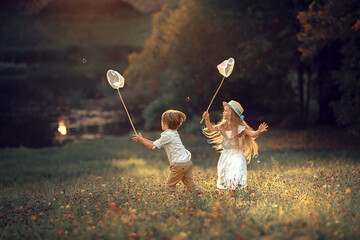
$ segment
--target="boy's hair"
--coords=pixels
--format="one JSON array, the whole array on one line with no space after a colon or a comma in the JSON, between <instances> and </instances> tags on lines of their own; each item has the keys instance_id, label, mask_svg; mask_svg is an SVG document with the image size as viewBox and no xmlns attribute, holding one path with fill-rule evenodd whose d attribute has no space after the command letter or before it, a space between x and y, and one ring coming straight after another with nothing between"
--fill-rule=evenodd
<instances>
[{"instance_id":1,"label":"boy's hair","mask_svg":"<svg viewBox=\"0 0 360 240\"><path fill-rule=\"evenodd\" d=\"M176 110L168 110L164 112L161 117L161 121L166 124L167 124L169 129L175 130L186 120L186 116L183 112Z\"/></svg>"}]
</instances>

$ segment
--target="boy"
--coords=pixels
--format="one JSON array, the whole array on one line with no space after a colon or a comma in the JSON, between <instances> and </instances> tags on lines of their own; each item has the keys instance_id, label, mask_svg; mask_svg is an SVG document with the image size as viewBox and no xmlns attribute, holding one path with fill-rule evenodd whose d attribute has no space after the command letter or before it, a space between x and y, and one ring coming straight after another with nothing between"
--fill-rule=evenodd
<instances>
[{"instance_id":1,"label":"boy","mask_svg":"<svg viewBox=\"0 0 360 240\"><path fill-rule=\"evenodd\" d=\"M149 149L152 150L159 149L163 146L169 159L170 167L170 171L165 187L172 193L176 193L176 184L181 180L188 189L190 191L204 192L208 190L206 190L200 186L196 185L193 180L193 176L192 172L193 164L191 160L191 154L184 146L177 131L178 127L186 120L186 115L180 111L174 110L167 110L162 114L161 121L162 130L161 137L155 141L148 140L141 135L141 133L137 134L133 134L133 140L136 142L141 143Z\"/></svg>"}]
</instances>

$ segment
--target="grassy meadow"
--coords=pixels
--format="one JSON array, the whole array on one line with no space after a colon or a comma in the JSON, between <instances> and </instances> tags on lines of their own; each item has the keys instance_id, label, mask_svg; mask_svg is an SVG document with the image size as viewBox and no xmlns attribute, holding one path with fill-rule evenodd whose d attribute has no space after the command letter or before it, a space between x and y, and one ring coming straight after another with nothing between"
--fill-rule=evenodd
<instances>
[{"instance_id":1,"label":"grassy meadow","mask_svg":"<svg viewBox=\"0 0 360 240\"><path fill-rule=\"evenodd\" d=\"M0 239L300 239L355 239L360 237L359 224L360 217L359 190L359 135L327 129L292 131L272 129L258 138L259 148L259 156L251 161L248 166L248 187L234 193L216 189L217 174L216 169L218 154L214 152L203 137L183 136L183 143L193 154L195 182L211 191L207 193L199 194L187 192L180 183L177 196L172 195L165 190L164 185L168 172L168 162L164 151L149 151L143 146L132 141L130 135L119 137L108 136L95 140L72 143L63 146L39 149L17 148L0 149ZM147 137L154 140L159 133L146 133Z\"/></svg>"}]
</instances>

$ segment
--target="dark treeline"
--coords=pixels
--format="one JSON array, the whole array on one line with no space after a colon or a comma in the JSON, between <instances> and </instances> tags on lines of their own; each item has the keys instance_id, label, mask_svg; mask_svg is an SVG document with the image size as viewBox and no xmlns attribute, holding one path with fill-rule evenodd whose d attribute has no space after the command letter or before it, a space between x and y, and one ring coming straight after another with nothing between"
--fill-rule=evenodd
<instances>
[{"instance_id":1,"label":"dark treeline","mask_svg":"<svg viewBox=\"0 0 360 240\"><path fill-rule=\"evenodd\" d=\"M328 0L324 1L298 0L276 0L272 1L258 0L168 0L160 11L153 14L152 31L144 45L144 37L131 31L134 25L127 25L140 18L143 29L150 29L150 22L141 14L120 0L108 0L103 2L90 0L86 1L51 1L44 9L32 16L22 14L16 11L17 1L0 8L0 19L7 23L0 28L0 125L1 131L0 146L24 146L37 147L51 145L58 117L73 108L82 108L86 99L106 99L119 104L100 106L109 110L122 108L116 93L106 84L105 73L109 67L123 73L126 79L126 87L121 91L132 116L142 119L143 124L138 124L137 129L158 130L161 112L172 107L187 113L188 121L184 126L186 132L201 134L200 117L208 105L222 78L215 66L232 56L235 60L235 68L230 77L226 79L210 110L214 122L221 111L222 101L237 100L244 106L246 120L254 127L264 120L272 126L292 128L320 124L324 124L358 132L360 128L360 2L356 0ZM73 7L81 4L89 4L86 8ZM85 65L82 61L83 57L88 61ZM112 7L99 7L106 4Z\"/></svg>"},{"instance_id":2,"label":"dark treeline","mask_svg":"<svg viewBox=\"0 0 360 240\"><path fill-rule=\"evenodd\" d=\"M219 110L222 101L237 100L244 106L247 119L255 124L264 119L274 125L291 127L304 126L315 123L337 125L359 131L360 103L359 77L360 59L360 2L355 0L304 1L300 0L283 0L273 1L251 0L210 0L187 0L181 1L169 0L163 10L154 16L153 31L151 38L147 41L143 51L129 56L130 64L125 73L125 77L133 80L132 89L139 96L137 105L145 121L145 128L150 129L158 125L158 117L165 108L178 108L186 111L191 117L200 116L207 106L221 79L215 65L232 56L236 61L233 73L225 82L211 110ZM184 100L190 96L190 103Z\"/></svg>"}]
</instances>

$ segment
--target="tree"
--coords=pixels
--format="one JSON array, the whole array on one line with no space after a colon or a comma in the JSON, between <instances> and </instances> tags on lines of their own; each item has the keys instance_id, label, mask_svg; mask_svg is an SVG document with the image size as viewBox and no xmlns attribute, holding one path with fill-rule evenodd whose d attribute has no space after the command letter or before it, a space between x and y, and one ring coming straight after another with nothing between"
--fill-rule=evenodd
<instances>
[{"instance_id":1,"label":"tree","mask_svg":"<svg viewBox=\"0 0 360 240\"><path fill-rule=\"evenodd\" d=\"M142 91L140 100L150 103L145 107L144 119L151 119L150 114L160 115L146 109L150 107L159 111L165 107L164 101L171 106L181 108L191 115L199 115L205 110L221 79L215 66L229 57L234 57L236 62L234 71L224 84L220 93L214 102L214 106L221 106L221 101L235 99L241 102L248 111L247 120L257 121L263 118L274 123L285 123L296 114L294 91L289 75L290 71L296 71L300 56L297 49L296 28L296 4L288 1L269 2L255 1L222 1L216 0L210 1L199 0L169 1L165 6L162 11L155 16L152 36L147 42L142 52L131 55L129 59L130 65L124 76L133 80L133 84L137 91ZM191 98L191 104L184 104L187 97Z\"/></svg>"},{"instance_id":2,"label":"tree","mask_svg":"<svg viewBox=\"0 0 360 240\"><path fill-rule=\"evenodd\" d=\"M328 1L313 1L309 6L308 11L299 12L298 18L302 26L302 31L297 34L298 38L301 42L299 49L302 53L304 59L312 59L313 64L317 64L317 75L318 95L320 110L320 120L324 122L328 121L329 117L329 110L333 110L334 117L339 124L359 130L360 126L359 122L360 118L360 92L359 88L360 52L360 5L359 1L351 0L347 1L333 0Z\"/></svg>"}]
</instances>

